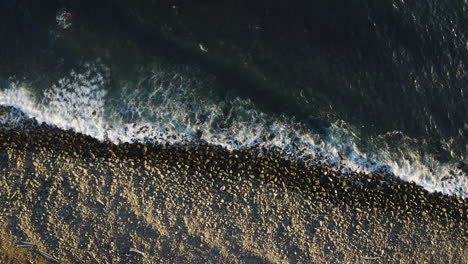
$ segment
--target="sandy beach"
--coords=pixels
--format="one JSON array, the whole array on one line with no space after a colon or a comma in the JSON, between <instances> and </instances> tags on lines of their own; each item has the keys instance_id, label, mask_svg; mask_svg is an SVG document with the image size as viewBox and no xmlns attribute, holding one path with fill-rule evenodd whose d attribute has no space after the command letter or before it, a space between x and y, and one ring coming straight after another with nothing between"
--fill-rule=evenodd
<instances>
[{"instance_id":1,"label":"sandy beach","mask_svg":"<svg viewBox=\"0 0 468 264\"><path fill-rule=\"evenodd\" d=\"M372 181L361 183L359 174L337 175L323 167L308 168L299 162L291 162L267 153L259 154L249 150L234 152L207 144L174 146L102 143L83 135L47 127L39 127L26 132L4 129L0 133L1 158L0 201L0 262L6 263L143 263L416 263L464 263L468 262L466 202L460 198L431 194L412 184L396 180L387 183L385 175L369 177Z\"/></svg>"}]
</instances>

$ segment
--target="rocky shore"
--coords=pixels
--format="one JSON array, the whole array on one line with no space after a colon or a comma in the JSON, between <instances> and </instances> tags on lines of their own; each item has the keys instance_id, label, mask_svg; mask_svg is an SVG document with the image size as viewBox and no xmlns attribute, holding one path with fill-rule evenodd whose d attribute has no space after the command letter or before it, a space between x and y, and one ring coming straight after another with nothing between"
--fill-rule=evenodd
<instances>
[{"instance_id":1,"label":"rocky shore","mask_svg":"<svg viewBox=\"0 0 468 264\"><path fill-rule=\"evenodd\" d=\"M309 166L300 161L285 160L273 150L248 150L232 151L204 143L180 145L134 144L121 144L103 143L84 135L44 126L28 128L28 132L4 128L0 130L0 263L55 263L205 263L375 263L468 263L467 230L467 201L459 197L430 193L417 186L383 174L368 175L356 173L336 174L329 164Z\"/></svg>"}]
</instances>

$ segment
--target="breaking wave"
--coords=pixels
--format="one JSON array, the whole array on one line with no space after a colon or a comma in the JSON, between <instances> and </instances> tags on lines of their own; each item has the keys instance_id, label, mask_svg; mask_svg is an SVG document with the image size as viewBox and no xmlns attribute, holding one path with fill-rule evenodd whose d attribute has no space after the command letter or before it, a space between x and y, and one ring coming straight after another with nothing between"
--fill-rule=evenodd
<instances>
[{"instance_id":1,"label":"breaking wave","mask_svg":"<svg viewBox=\"0 0 468 264\"><path fill-rule=\"evenodd\" d=\"M15 107L10 111L5 111L0 116L0 121L3 126L22 128L23 119L33 119L40 123L44 122L62 129L70 129L93 137L102 141L106 139L117 144L125 142L148 142L171 143L202 140L231 149L250 148L279 148L288 158L301 158L310 163L319 162L327 162L337 170L343 171L386 172L391 173L406 181L412 181L430 191L437 191L452 195L468 196L468 176L453 162L441 162L435 156L421 150L420 145L428 144L422 140L410 138L398 130L366 139L364 145L359 134L351 125L342 120L337 121L320 133L311 129L305 124L285 116L269 114L261 111L250 100L227 96L223 97L216 94L209 80L200 80L184 71L168 70L157 64L143 67L138 73L135 81L122 80L116 85L111 85L111 70L100 63L85 64L83 69L71 72L51 87L37 92L27 85L13 82L0 90L0 104Z\"/></svg>"}]
</instances>

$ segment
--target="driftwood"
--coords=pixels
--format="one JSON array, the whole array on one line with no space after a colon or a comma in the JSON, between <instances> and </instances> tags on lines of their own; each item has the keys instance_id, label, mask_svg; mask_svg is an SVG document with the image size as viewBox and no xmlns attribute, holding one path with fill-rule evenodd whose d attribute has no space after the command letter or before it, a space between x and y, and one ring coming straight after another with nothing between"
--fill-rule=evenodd
<instances>
[{"instance_id":1,"label":"driftwood","mask_svg":"<svg viewBox=\"0 0 468 264\"><path fill-rule=\"evenodd\" d=\"M134 248L130 248L129 251L129 253L131 253L139 255L143 257L146 257L146 254L143 252L139 250Z\"/></svg>"},{"instance_id":2,"label":"driftwood","mask_svg":"<svg viewBox=\"0 0 468 264\"><path fill-rule=\"evenodd\" d=\"M49 261L56 263L60 263L58 262L60 261L51 255L45 252L38 250L38 253L43 257Z\"/></svg>"}]
</instances>

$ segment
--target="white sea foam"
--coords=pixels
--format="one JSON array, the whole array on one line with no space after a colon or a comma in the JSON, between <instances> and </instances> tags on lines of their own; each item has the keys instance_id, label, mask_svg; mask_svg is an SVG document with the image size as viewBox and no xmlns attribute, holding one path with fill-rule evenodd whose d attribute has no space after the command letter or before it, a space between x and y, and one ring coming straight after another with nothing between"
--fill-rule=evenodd
<instances>
[{"instance_id":1,"label":"white sea foam","mask_svg":"<svg viewBox=\"0 0 468 264\"><path fill-rule=\"evenodd\" d=\"M63 8L59 10L56 15L56 21L57 27L63 30L70 28L72 25L72 14L68 11L65 9Z\"/></svg>"},{"instance_id":2,"label":"white sea foam","mask_svg":"<svg viewBox=\"0 0 468 264\"><path fill-rule=\"evenodd\" d=\"M345 171L349 170L369 172L380 170L386 170L407 181L413 181L430 191L440 191L447 194L457 194L463 197L468 197L468 178L454 164L438 162L431 154L422 154L415 150L410 142L415 141L399 132L388 133L369 140L368 145L363 147L360 143L358 135L350 125L343 121L335 122L327 131L327 135L319 135L299 123L284 117L274 117L257 110L254 104L248 100L238 98L213 100L214 95L209 93L201 96L205 84L179 73L167 71L156 65L144 69L139 73L139 82L122 82L117 90L109 91L109 69L99 64L89 64L83 72L72 72L53 86L43 91L41 97L33 96L28 87L13 83L7 88L0 90L0 104L12 106L22 111L29 118L65 129L69 129L86 134L101 140L109 140L115 143L143 141L173 142L189 141L199 137L207 142L234 149L258 146L278 147L295 157L299 156L313 163L316 156L333 164L340 163L335 169ZM0 114L0 123L20 126L23 116L18 112ZM385 143L395 135L399 138L398 147ZM340 155L348 157L342 160Z\"/></svg>"}]
</instances>

